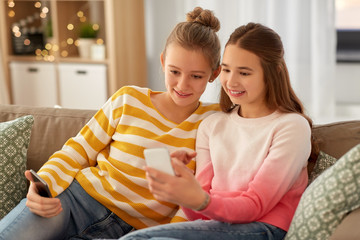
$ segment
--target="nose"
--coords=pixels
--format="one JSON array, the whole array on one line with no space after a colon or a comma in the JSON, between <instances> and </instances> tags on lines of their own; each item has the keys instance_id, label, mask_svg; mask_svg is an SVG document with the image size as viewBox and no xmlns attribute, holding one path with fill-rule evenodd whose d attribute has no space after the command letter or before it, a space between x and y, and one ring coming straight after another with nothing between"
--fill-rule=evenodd
<instances>
[{"instance_id":1,"label":"nose","mask_svg":"<svg viewBox=\"0 0 360 240\"><path fill-rule=\"evenodd\" d=\"M227 76L227 86L230 87L238 86L239 84L238 80L237 79L234 75L233 73L229 73Z\"/></svg>"},{"instance_id":2,"label":"nose","mask_svg":"<svg viewBox=\"0 0 360 240\"><path fill-rule=\"evenodd\" d=\"M180 77L178 81L177 86L179 89L180 90L186 90L188 85L188 77L184 75Z\"/></svg>"}]
</instances>

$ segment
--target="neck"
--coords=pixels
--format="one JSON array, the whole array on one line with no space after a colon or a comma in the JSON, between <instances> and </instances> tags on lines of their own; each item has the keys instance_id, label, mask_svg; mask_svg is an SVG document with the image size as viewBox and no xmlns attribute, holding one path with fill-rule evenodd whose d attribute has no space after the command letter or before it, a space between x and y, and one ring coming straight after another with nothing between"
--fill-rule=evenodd
<instances>
[{"instance_id":1,"label":"neck","mask_svg":"<svg viewBox=\"0 0 360 240\"><path fill-rule=\"evenodd\" d=\"M160 113L170 120L176 123L180 123L187 119L198 107L199 106L199 102L194 103L193 105L185 106L180 106L174 103L170 97L165 92L160 94L151 95L151 99L153 104L157 109Z\"/></svg>"},{"instance_id":2,"label":"neck","mask_svg":"<svg viewBox=\"0 0 360 240\"><path fill-rule=\"evenodd\" d=\"M238 115L244 118L258 118L263 117L269 115L275 111L275 109L271 109L266 106L254 107L244 106L240 106L238 110Z\"/></svg>"}]
</instances>

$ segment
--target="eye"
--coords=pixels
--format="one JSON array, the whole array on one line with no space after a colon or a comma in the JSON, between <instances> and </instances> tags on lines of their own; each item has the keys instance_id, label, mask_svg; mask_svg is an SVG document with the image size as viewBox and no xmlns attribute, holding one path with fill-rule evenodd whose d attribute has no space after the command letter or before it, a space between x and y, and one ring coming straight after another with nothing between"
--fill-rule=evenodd
<instances>
[{"instance_id":1,"label":"eye","mask_svg":"<svg viewBox=\"0 0 360 240\"><path fill-rule=\"evenodd\" d=\"M251 74L247 72L240 72L240 75L245 76L249 76Z\"/></svg>"},{"instance_id":2,"label":"eye","mask_svg":"<svg viewBox=\"0 0 360 240\"><path fill-rule=\"evenodd\" d=\"M193 78L198 79L202 79L204 77L200 75L192 75Z\"/></svg>"},{"instance_id":3,"label":"eye","mask_svg":"<svg viewBox=\"0 0 360 240\"><path fill-rule=\"evenodd\" d=\"M225 68L222 68L222 71L227 73L231 71L230 70Z\"/></svg>"},{"instance_id":4,"label":"eye","mask_svg":"<svg viewBox=\"0 0 360 240\"><path fill-rule=\"evenodd\" d=\"M170 70L170 73L175 74L173 75L177 75L181 73L180 72L176 70Z\"/></svg>"}]
</instances>

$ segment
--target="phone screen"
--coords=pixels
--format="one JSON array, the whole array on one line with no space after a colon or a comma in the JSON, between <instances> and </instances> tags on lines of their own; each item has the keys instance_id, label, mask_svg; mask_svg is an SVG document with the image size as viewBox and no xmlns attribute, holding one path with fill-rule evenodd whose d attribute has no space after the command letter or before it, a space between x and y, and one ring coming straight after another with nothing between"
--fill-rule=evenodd
<instances>
[{"instance_id":1,"label":"phone screen","mask_svg":"<svg viewBox=\"0 0 360 240\"><path fill-rule=\"evenodd\" d=\"M148 166L164 172L171 175L175 176L175 173L172 167L171 160L169 152L167 148L151 148L149 149L145 149L144 152L145 160Z\"/></svg>"},{"instance_id":2,"label":"phone screen","mask_svg":"<svg viewBox=\"0 0 360 240\"><path fill-rule=\"evenodd\" d=\"M35 171L31 169L30 171L32 175L34 183L33 181L33 183L36 187L40 196L46 197L50 197L51 198L52 196L47 184Z\"/></svg>"}]
</instances>

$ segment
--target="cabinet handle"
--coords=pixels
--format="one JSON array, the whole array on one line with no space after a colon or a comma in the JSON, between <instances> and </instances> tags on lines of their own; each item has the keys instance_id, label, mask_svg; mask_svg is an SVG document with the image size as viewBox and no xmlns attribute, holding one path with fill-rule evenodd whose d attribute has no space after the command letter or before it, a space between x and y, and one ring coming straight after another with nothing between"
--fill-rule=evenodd
<instances>
[{"instance_id":1,"label":"cabinet handle","mask_svg":"<svg viewBox=\"0 0 360 240\"><path fill-rule=\"evenodd\" d=\"M87 74L87 71L83 70L79 70L75 72L78 74L83 74L83 75Z\"/></svg>"},{"instance_id":2,"label":"cabinet handle","mask_svg":"<svg viewBox=\"0 0 360 240\"><path fill-rule=\"evenodd\" d=\"M38 68L36 68L30 67L29 69L28 67L28 72L38 72Z\"/></svg>"}]
</instances>

